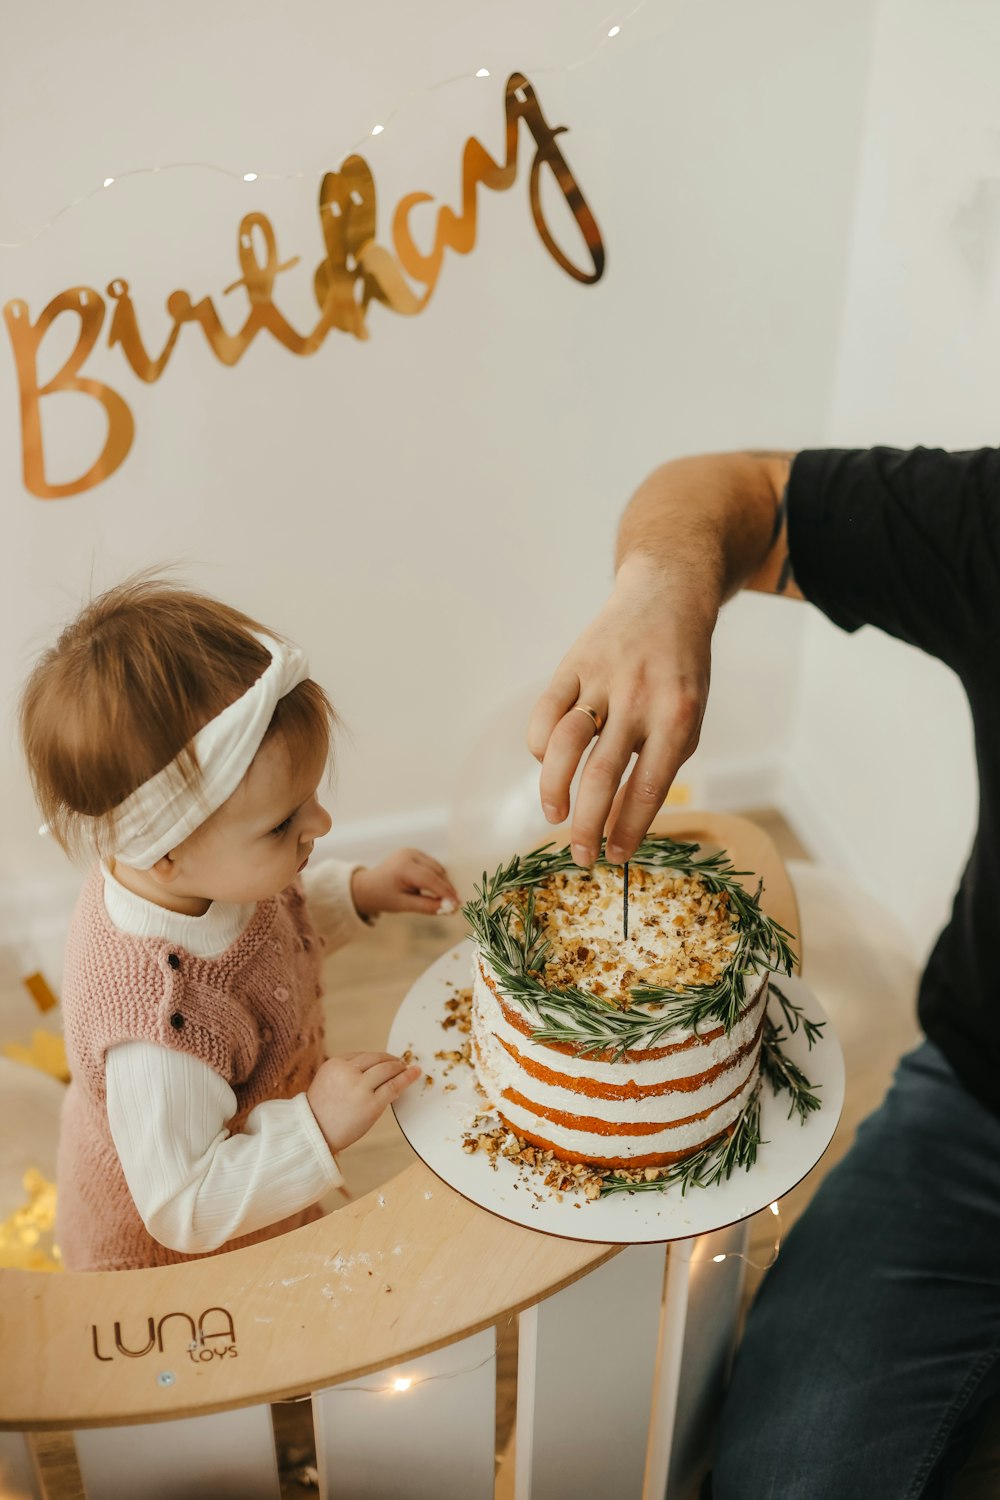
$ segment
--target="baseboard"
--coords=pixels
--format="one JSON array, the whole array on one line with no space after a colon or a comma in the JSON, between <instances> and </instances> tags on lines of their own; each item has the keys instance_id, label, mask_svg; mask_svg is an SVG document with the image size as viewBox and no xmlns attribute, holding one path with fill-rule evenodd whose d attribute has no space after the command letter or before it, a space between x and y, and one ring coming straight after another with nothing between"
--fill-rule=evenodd
<instances>
[{"instance_id":1,"label":"baseboard","mask_svg":"<svg viewBox=\"0 0 1000 1500\"><path fill-rule=\"evenodd\" d=\"M774 806L782 813L812 857L819 863L849 875L856 884L866 889L865 874L852 843L836 820L816 796L799 770L789 762L782 762L777 770Z\"/></svg>"},{"instance_id":2,"label":"baseboard","mask_svg":"<svg viewBox=\"0 0 1000 1500\"><path fill-rule=\"evenodd\" d=\"M756 807L777 805L783 768L778 756L765 756L736 758L709 763L691 776L693 803L718 812L737 812ZM681 769L678 780L685 781L685 768Z\"/></svg>"},{"instance_id":3,"label":"baseboard","mask_svg":"<svg viewBox=\"0 0 1000 1500\"><path fill-rule=\"evenodd\" d=\"M0 946L15 949L21 947L27 949L55 938L63 940L83 879L82 871L68 867L58 875L21 880L7 880L0 882Z\"/></svg>"},{"instance_id":4,"label":"baseboard","mask_svg":"<svg viewBox=\"0 0 1000 1500\"><path fill-rule=\"evenodd\" d=\"M812 855L822 863L844 871L863 889L867 889L866 871L860 868L850 842L834 818L820 804L797 769L778 755L720 760L682 768L677 781L688 789L690 804L718 811L737 811L771 805L784 815ZM441 804L337 824L317 845L317 855L374 863L399 846L414 845L439 858L447 858L449 810ZM59 877L22 882L0 881L0 944L46 942L66 929L82 876L69 868Z\"/></svg>"},{"instance_id":5,"label":"baseboard","mask_svg":"<svg viewBox=\"0 0 1000 1500\"><path fill-rule=\"evenodd\" d=\"M449 823L449 812L445 806L429 806L387 815L338 824L317 844L317 855L373 863L404 844L419 847L438 858L447 858ZM777 756L730 759L681 769L676 782L687 791L686 803L719 811L736 811L759 806L777 806L783 767Z\"/></svg>"},{"instance_id":6,"label":"baseboard","mask_svg":"<svg viewBox=\"0 0 1000 1500\"><path fill-rule=\"evenodd\" d=\"M438 858L446 858L450 815L445 806L430 806L336 825L317 847L318 855L373 863L401 845L415 845ZM723 811L738 811L759 806L779 806L785 767L778 756L758 756L715 761L701 766L682 767L677 779L678 789L684 788L688 805Z\"/></svg>"},{"instance_id":7,"label":"baseboard","mask_svg":"<svg viewBox=\"0 0 1000 1500\"><path fill-rule=\"evenodd\" d=\"M884 900L884 895L874 888L870 872L858 857L856 846L847 833L842 822L821 800L800 768L780 754L746 761L736 760L707 767L700 790L704 806L721 811L744 811L755 807L772 806L781 814L817 863L848 876L855 885L877 899Z\"/></svg>"}]
</instances>

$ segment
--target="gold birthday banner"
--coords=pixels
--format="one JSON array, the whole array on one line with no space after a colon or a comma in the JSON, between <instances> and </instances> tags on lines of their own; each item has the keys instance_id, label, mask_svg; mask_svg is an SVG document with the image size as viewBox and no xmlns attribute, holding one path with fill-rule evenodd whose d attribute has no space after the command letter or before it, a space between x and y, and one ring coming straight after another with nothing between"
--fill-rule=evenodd
<instances>
[{"instance_id":1,"label":"gold birthday banner","mask_svg":"<svg viewBox=\"0 0 1000 1500\"><path fill-rule=\"evenodd\" d=\"M478 186L504 192L515 183L518 165L519 124L523 121L535 147L529 175L529 200L534 225L547 251L567 274L585 284L600 280L606 258L599 228L556 141L567 127L548 125L532 87L520 72L509 77L504 98L505 158L499 163L474 136L467 139L462 156L462 200L460 213L445 204L438 209L433 248L425 253L416 244L408 222L414 207L435 201L429 193L412 192L399 201L392 219L392 251L376 241L376 190L371 168L356 154L321 179L319 216L325 251L312 280L320 317L309 333L297 332L273 301L276 277L299 263L300 256L281 261L274 228L264 213L247 213L240 222L238 238L240 277L224 290L224 296L243 288L250 306L245 322L236 334L226 330L209 295L195 302L186 290L172 291L165 304L174 324L156 357L146 349L127 280L115 279L105 288L113 306L107 338L108 348L119 347L134 374L149 385L158 381L168 364L184 324L198 323L213 355L225 365L237 365L259 332L266 331L293 355L314 355L333 329L366 339L368 306L373 300L406 317L425 309L439 280L446 249L467 255L476 244ZM91 489L115 472L128 454L136 431L133 415L122 394L82 371L105 324L106 302L94 288L75 286L52 298L33 323L24 300L9 301L2 310L13 349L20 392L24 484L40 499L58 499ZM97 459L76 479L54 485L47 480L41 418L41 399L69 391L92 397L103 406L107 420L107 438ZM578 265L556 241L541 207L541 177L548 168L580 232L590 264ZM53 378L39 385L38 355L49 328L65 313L80 320L76 346Z\"/></svg>"}]
</instances>

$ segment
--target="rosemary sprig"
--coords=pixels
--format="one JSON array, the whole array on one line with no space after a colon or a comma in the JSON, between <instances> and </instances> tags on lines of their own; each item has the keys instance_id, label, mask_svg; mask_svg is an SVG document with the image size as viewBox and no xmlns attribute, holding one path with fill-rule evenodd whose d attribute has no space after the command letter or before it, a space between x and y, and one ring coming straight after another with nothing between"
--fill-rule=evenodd
<instances>
[{"instance_id":1,"label":"rosemary sprig","mask_svg":"<svg viewBox=\"0 0 1000 1500\"><path fill-rule=\"evenodd\" d=\"M478 942L491 961L504 991L533 1014L538 1023L534 1040L570 1044L581 1054L607 1050L614 1059L634 1048L651 1048L675 1029L722 1023L728 1032L738 1018L745 999L745 979L764 971L790 973L795 960L787 930L760 910L760 884L752 895L740 884L739 875L723 851L701 855L700 846L653 835L642 842L631 862L650 868L668 869L700 879L709 891L726 894L737 940L729 966L713 984L673 989L640 984L630 990L628 1003L612 1004L578 988L545 988L543 977L548 944L535 917L533 888L558 873L577 868L568 849L546 845L497 869L491 878L485 872L474 899L462 909ZM521 904L503 897L527 889L527 896Z\"/></svg>"},{"instance_id":2,"label":"rosemary sprig","mask_svg":"<svg viewBox=\"0 0 1000 1500\"><path fill-rule=\"evenodd\" d=\"M789 1092L790 1099L787 1119L796 1111L803 1123L809 1114L821 1107L821 1101L813 1089L822 1086L812 1084L795 1062L787 1056L782 1047L785 1037L783 1030L773 1022L766 1016L760 1054L762 1075L768 1079L775 1094L785 1091ZM816 1023L808 1023L817 1029Z\"/></svg>"},{"instance_id":3,"label":"rosemary sprig","mask_svg":"<svg viewBox=\"0 0 1000 1500\"><path fill-rule=\"evenodd\" d=\"M805 1017L802 1007L797 1005L772 981L770 985L770 993L778 997L790 1035L795 1035L801 1023L810 1051L815 1041L821 1040L821 1034L827 1022L816 1023Z\"/></svg>"},{"instance_id":4,"label":"rosemary sprig","mask_svg":"<svg viewBox=\"0 0 1000 1500\"><path fill-rule=\"evenodd\" d=\"M763 1144L760 1133L760 1090L759 1085L727 1134L689 1157L667 1169L661 1177L648 1181L633 1182L618 1176L607 1176L601 1187L601 1197L620 1192L662 1191L679 1182L682 1196L692 1187L709 1187L729 1178L737 1167L749 1171L755 1163L759 1146Z\"/></svg>"},{"instance_id":5,"label":"rosemary sprig","mask_svg":"<svg viewBox=\"0 0 1000 1500\"><path fill-rule=\"evenodd\" d=\"M620 1176L610 1175L602 1183L601 1196L624 1192L662 1191L679 1182L682 1196L692 1187L708 1187L728 1179L739 1166L749 1171L756 1161L758 1148L763 1144L760 1133L760 1086L760 1083L726 1135L668 1169L660 1176L649 1181L632 1182ZM784 1051L785 1034L767 1017L761 1049L761 1077L769 1082L775 1095L786 1090L791 1095L787 1119L797 1112L801 1123L822 1106L813 1086L798 1066ZM793 1007L797 1014L797 1023L805 1024L800 1007Z\"/></svg>"}]
</instances>

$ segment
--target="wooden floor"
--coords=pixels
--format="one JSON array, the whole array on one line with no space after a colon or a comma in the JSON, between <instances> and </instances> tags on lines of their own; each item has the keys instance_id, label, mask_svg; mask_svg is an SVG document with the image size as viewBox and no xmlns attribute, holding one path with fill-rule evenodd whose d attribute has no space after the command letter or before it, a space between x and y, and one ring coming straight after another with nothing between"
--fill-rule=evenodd
<instances>
[{"instance_id":1,"label":"wooden floor","mask_svg":"<svg viewBox=\"0 0 1000 1500\"><path fill-rule=\"evenodd\" d=\"M833 1020L845 1053L848 1085L844 1114L829 1152L812 1175L781 1202L781 1232L786 1233L826 1173L849 1147L858 1123L881 1101L899 1056L918 1040L914 1008L916 970L904 935L853 891L813 864L791 828L773 811L761 808L747 813L771 833L792 871L800 903L805 938L804 971ZM462 917L445 918L382 917L372 932L327 960L327 1037L331 1052L383 1047L396 1009L410 985L437 956L465 934ZM341 1162L351 1195L359 1197L397 1174L413 1157L389 1111L367 1135L342 1155ZM309 1402L273 1407L284 1500L314 1495ZM498 1331L497 1406L497 1449L502 1454L513 1429L517 1351L516 1320ZM84 1500L70 1439L52 1433L41 1446L50 1500ZM979 1455L953 1494L953 1500L987 1500L1000 1494L995 1447ZM766 1212L752 1223L751 1258L764 1264L772 1255L776 1220ZM746 1295L749 1302L764 1273L750 1268ZM877 1005L878 1025L871 1023Z\"/></svg>"}]
</instances>

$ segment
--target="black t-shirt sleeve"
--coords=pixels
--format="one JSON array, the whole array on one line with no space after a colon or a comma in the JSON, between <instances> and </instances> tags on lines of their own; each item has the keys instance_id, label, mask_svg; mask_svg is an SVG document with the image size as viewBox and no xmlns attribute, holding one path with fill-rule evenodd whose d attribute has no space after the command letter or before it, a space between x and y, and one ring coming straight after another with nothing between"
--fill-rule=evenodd
<instances>
[{"instance_id":1,"label":"black t-shirt sleeve","mask_svg":"<svg viewBox=\"0 0 1000 1500\"><path fill-rule=\"evenodd\" d=\"M958 670L1000 640L1000 449L957 452L919 448L907 451L881 447L868 450L806 450L797 455L791 469L787 498L789 548L793 571L801 592L836 624L849 631L869 623L932 654Z\"/></svg>"}]
</instances>

